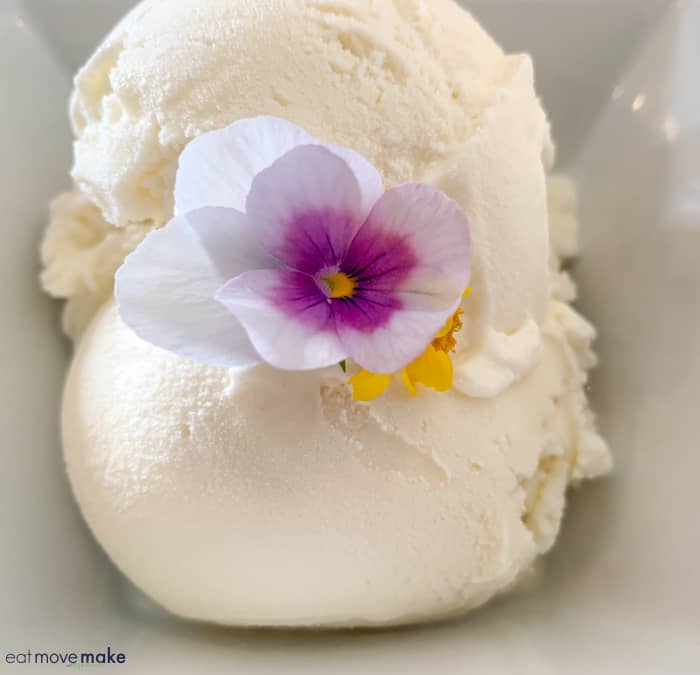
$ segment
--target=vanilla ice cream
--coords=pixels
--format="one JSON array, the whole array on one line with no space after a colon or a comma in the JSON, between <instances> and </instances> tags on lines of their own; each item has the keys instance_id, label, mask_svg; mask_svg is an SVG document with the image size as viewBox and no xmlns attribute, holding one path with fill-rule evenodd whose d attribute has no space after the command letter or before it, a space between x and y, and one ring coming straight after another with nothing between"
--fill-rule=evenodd
<instances>
[{"instance_id":1,"label":"vanilla ice cream","mask_svg":"<svg viewBox=\"0 0 700 675\"><path fill-rule=\"evenodd\" d=\"M556 538L569 483L608 471L610 454L595 430L584 392L587 371L593 364L593 329L568 306L576 291L560 262L577 251L573 188L564 178L546 178L554 158L548 123L534 90L530 57L506 55L471 16L449 0L354 1L286 0L147 0L120 23L77 76L71 108L75 134L74 191L56 200L43 251L45 288L69 300L65 327L79 342L65 393L63 420L65 454L74 490L89 525L118 566L153 599L182 616L231 624L280 625L378 625L415 621L466 610L509 587ZM286 373L263 367L238 372L202 366L140 342L120 321L110 298L115 270L146 234L172 217L174 176L180 152L192 137L262 113L287 118L323 141L351 146L381 170L387 187L412 180L432 183L458 201L470 220L473 240L473 294L464 301L465 323L455 355L455 389L443 395L423 390L415 400L397 386L370 406L353 403L339 368L310 373Z\"/></svg>"}]
</instances>

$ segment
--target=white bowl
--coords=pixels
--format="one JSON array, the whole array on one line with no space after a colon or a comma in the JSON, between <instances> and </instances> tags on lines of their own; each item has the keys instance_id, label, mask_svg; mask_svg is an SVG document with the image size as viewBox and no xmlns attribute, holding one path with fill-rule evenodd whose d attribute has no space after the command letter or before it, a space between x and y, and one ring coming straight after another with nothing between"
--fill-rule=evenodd
<instances>
[{"instance_id":1,"label":"white bowl","mask_svg":"<svg viewBox=\"0 0 700 675\"><path fill-rule=\"evenodd\" d=\"M2 151L0 273L2 373L0 400L2 467L0 471L0 672L34 672L31 667L7 665L8 652L104 650L107 645L128 655L123 673L360 673L476 673L483 675L691 674L700 672L700 554L696 481L700 478L700 445L695 425L700 412L700 39L700 5L697 1L643 0L471 0L468 6L510 50L529 49L537 60L539 89L552 116L562 165L579 179L585 252L578 266L582 309L599 326L601 362L590 391L617 462L615 476L574 493L560 540L527 587L460 621L382 633L327 634L237 631L195 626L166 616L152 606L115 571L89 535L72 500L63 472L58 436L58 403L69 347L59 336L57 309L37 288L37 248L50 197L69 183L70 139L66 111L70 72L131 1L88 0L3 0L0 9L0 147Z\"/></svg>"}]
</instances>

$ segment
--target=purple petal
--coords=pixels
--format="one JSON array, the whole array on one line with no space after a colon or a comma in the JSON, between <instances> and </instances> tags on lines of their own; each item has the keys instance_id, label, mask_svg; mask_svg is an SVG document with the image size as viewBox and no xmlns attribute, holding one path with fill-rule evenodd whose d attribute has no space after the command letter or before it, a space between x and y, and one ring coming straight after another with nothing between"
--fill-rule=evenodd
<instances>
[{"instance_id":1,"label":"purple petal","mask_svg":"<svg viewBox=\"0 0 700 675\"><path fill-rule=\"evenodd\" d=\"M351 297L351 308L337 315L338 333L350 356L368 371L386 373L400 370L421 353L459 305L463 293L469 282L469 227L465 216L456 203L429 185L408 184L389 191L381 198L352 243L341 270L357 279L356 293Z\"/></svg>"},{"instance_id":2,"label":"purple petal","mask_svg":"<svg viewBox=\"0 0 700 675\"><path fill-rule=\"evenodd\" d=\"M182 213L208 206L217 206L234 208L245 212L245 203L254 177L294 147L315 142L312 136L300 128L285 120L273 117L262 116L254 118L240 120L226 128L202 134L188 144L180 157L175 189L175 203L176 213Z\"/></svg>"},{"instance_id":3,"label":"purple petal","mask_svg":"<svg viewBox=\"0 0 700 675\"><path fill-rule=\"evenodd\" d=\"M141 338L157 346L183 356L214 365L231 367L253 365L261 360L250 342L244 329L236 318L214 299L215 293L225 280L202 246L196 234L184 218L175 218L167 226L150 234L126 260L116 275L115 292L122 320Z\"/></svg>"},{"instance_id":4,"label":"purple petal","mask_svg":"<svg viewBox=\"0 0 700 675\"><path fill-rule=\"evenodd\" d=\"M363 221L361 195L357 180L346 162L322 146L307 145L293 149L256 177L247 200L247 213L251 227L256 233L262 246L272 255L291 268L310 274L316 274L322 269L336 265L345 255L347 248Z\"/></svg>"},{"instance_id":5,"label":"purple petal","mask_svg":"<svg viewBox=\"0 0 700 675\"><path fill-rule=\"evenodd\" d=\"M361 287L376 290L391 290L398 293L406 306L423 310L429 308L439 311L447 311L453 308L455 297L460 299L470 280L470 238L469 225L465 215L458 205L443 193L426 184L406 184L386 192L377 204L353 241L343 264L343 268L367 268L357 277Z\"/></svg>"},{"instance_id":6,"label":"purple petal","mask_svg":"<svg viewBox=\"0 0 700 675\"><path fill-rule=\"evenodd\" d=\"M405 236L391 232L358 238L354 241L341 265L342 271L355 281L356 287L353 296L334 300L333 307L339 329L349 328L366 333L371 333L388 324L393 315L404 307L404 303L400 296L401 283L408 279L418 262L417 254L406 240Z\"/></svg>"},{"instance_id":7,"label":"purple petal","mask_svg":"<svg viewBox=\"0 0 700 675\"><path fill-rule=\"evenodd\" d=\"M288 270L258 270L243 274L227 283L217 294L217 298L244 326L253 345L264 360L277 368L288 370L311 370L336 364L346 358L347 354L337 336L331 306L314 280L308 275Z\"/></svg>"}]
</instances>

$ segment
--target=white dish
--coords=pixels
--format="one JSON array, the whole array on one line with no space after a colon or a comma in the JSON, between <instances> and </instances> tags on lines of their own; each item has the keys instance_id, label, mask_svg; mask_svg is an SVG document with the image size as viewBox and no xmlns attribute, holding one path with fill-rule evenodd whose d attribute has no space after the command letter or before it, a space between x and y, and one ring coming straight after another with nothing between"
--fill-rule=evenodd
<instances>
[{"instance_id":1,"label":"white dish","mask_svg":"<svg viewBox=\"0 0 700 675\"><path fill-rule=\"evenodd\" d=\"M696 83L700 57L700 5L692 0L618 0L608 3L567 0L474 0L466 4L509 49L529 49L536 56L539 86L552 117L564 167L576 175L581 189L584 253L578 268L583 310L599 326L601 363L592 383L592 398L618 464L614 476L573 494L560 541L523 589L462 620L384 633L325 634L244 632L195 626L165 616L129 586L104 557L82 523L63 474L58 437L58 400L69 349L58 336L57 308L37 289L37 246L50 197L67 184L71 142L65 113L70 71L130 1L74 1L4 0L0 9L0 144L4 159L0 173L0 203L3 208L0 254L2 379L0 389L3 470L0 474L0 577L3 581L0 609L0 672L34 672L5 662L7 652L104 650L107 645L128 655L124 673L358 673L456 673L550 675L697 673L700 668L700 596L696 482L700 466L695 419L700 393L700 92Z\"/></svg>"}]
</instances>

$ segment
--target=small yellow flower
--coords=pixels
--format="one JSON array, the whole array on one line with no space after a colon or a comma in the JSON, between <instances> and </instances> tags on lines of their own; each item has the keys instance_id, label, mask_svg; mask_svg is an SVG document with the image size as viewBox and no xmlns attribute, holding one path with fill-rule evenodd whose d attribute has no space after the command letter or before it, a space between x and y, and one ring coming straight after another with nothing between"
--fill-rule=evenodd
<instances>
[{"instance_id":1,"label":"small yellow flower","mask_svg":"<svg viewBox=\"0 0 700 675\"><path fill-rule=\"evenodd\" d=\"M361 370L350 379L349 383L353 388L353 396L354 400L367 402L378 398L389 387L392 378L392 374L375 374L365 370Z\"/></svg>"},{"instance_id":2,"label":"small yellow flower","mask_svg":"<svg viewBox=\"0 0 700 675\"><path fill-rule=\"evenodd\" d=\"M415 396L417 392L416 384L421 384L440 392L448 391L453 386L453 366L450 353L454 351L456 344L455 334L463 328L462 317L463 311L458 309L428 346L422 355L417 358L401 371L401 379L410 393ZM393 375L371 373L362 369L348 381L353 388L353 398L357 401L371 401L383 394L390 384ZM467 289L463 297L468 296L472 289Z\"/></svg>"}]
</instances>

